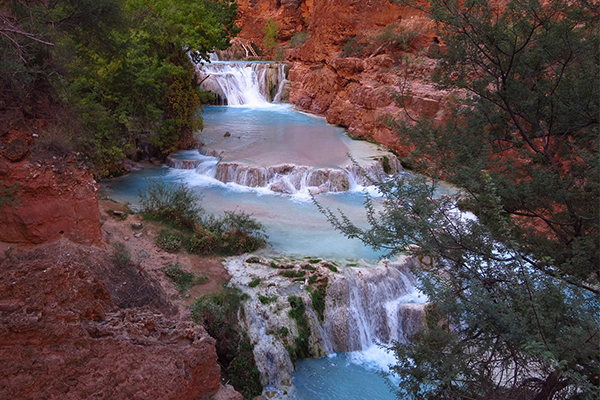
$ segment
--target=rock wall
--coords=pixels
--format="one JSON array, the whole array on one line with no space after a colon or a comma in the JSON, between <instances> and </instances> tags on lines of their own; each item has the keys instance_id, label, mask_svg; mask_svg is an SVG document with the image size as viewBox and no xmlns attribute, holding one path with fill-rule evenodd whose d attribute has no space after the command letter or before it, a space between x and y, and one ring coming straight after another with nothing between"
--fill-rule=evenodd
<instances>
[{"instance_id":1,"label":"rock wall","mask_svg":"<svg viewBox=\"0 0 600 400\"><path fill-rule=\"evenodd\" d=\"M406 121L421 117L442 120L447 112L443 107L445 93L435 90L430 78L437 61L429 56L441 50L432 21L415 9L399 6L388 0L289 0L285 1L265 0L240 0L240 38L257 46L262 47L264 25L272 17L280 29L279 39L285 49L285 58L291 65L288 78L291 82L289 102L308 112L326 116L327 122L346 127L351 135L370 139L387 146L403 155L411 151L390 128L387 121L390 117ZM398 92L406 95L403 106L399 106L394 98ZM292 38L300 32L304 32L304 43L297 44Z\"/></svg>"},{"instance_id":2,"label":"rock wall","mask_svg":"<svg viewBox=\"0 0 600 400\"><path fill-rule=\"evenodd\" d=\"M17 400L102 398L107 399L206 399L220 391L220 369L218 365L214 339L210 338L202 327L178 317L159 287L147 274L133 266L116 267L107 252L99 248L76 245L64 240L40 246L29 253L6 253L7 257L0 261L0 358L3 362L0 378L0 398ZM227 398L222 390L217 398ZM238 394L230 398L242 399Z\"/></svg>"},{"instance_id":3,"label":"rock wall","mask_svg":"<svg viewBox=\"0 0 600 400\"><path fill-rule=\"evenodd\" d=\"M100 218L97 193L98 187L91 172L75 154L44 154L37 157L31 155L30 148L42 133L39 121L29 121L22 119L14 124L0 125L0 241L12 243L28 243L37 244L61 238L65 238L78 243L101 246ZM17 200L3 203L2 198L8 195L15 195Z\"/></svg>"}]
</instances>

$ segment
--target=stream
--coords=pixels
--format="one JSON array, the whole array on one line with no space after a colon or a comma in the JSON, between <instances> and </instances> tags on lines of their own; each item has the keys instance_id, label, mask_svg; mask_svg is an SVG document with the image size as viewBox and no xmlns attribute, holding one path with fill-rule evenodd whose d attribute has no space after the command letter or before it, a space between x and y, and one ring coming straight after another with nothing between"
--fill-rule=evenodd
<instances>
[{"instance_id":1,"label":"stream","mask_svg":"<svg viewBox=\"0 0 600 400\"><path fill-rule=\"evenodd\" d=\"M406 334L417 326L425 299L417 293L403 268L378 262L381 255L357 240L351 240L335 231L313 203L312 195L325 207L342 210L355 224L367 224L364 209L365 195L379 196L368 179L385 179L384 160L392 165L393 173L403 173L393 154L376 145L349 139L342 128L327 125L324 119L296 111L288 105L270 102L280 97L286 82L281 65L265 63L211 63L203 67L203 72L212 75L205 83L210 90L229 101L229 105L203 107L204 128L198 137L205 145L200 149L174 153L165 166L152 166L100 184L104 194L137 207L139 190L143 191L152 179L170 183L183 183L201 195L203 208L210 213L220 214L227 210L245 211L262 223L269 237L269 246L256 253L263 258L297 258L316 257L335 261L341 268L340 273L330 278L330 284L345 288L348 304L328 299L319 340L326 343L324 358L299 360L291 372L292 386L271 366L259 367L265 378L265 393L276 398L350 400L389 400L397 398L390 388L395 379L381 376L394 361L394 357L376 343L405 340ZM250 272L238 259L224 263L233 276L232 283L252 294L246 284L249 274L261 274L258 270ZM339 333L340 326L356 331ZM254 339L260 343L265 329ZM280 352L272 357L288 357Z\"/></svg>"}]
</instances>

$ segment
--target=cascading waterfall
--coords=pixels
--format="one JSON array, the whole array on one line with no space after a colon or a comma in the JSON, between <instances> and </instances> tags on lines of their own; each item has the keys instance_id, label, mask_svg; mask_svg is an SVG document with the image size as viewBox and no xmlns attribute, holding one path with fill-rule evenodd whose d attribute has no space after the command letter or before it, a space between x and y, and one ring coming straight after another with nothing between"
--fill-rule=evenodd
<instances>
[{"instance_id":1,"label":"cascading waterfall","mask_svg":"<svg viewBox=\"0 0 600 400\"><path fill-rule=\"evenodd\" d=\"M225 263L233 278L230 283L243 289L251 298L244 304L245 328L254 345L256 365L261 372L266 389L282 394L292 387L293 364L288 351L298 344L299 326L289 313L291 296L298 296L306 305L306 324L310 325L309 350L312 356L321 357L331 353L367 350L377 344L403 342L421 326L424 300L415 295L414 280L408 272L406 265L414 260L405 260L401 263L382 263L364 268L344 267L337 270L325 261L309 265L297 262L284 266L300 273L303 278L289 279L273 266L273 260L250 264L242 258L232 258ZM271 121L265 121L265 128L258 131L246 128L243 121L237 121L204 138L210 143L199 150L175 153L167 159L167 166L180 169L194 169L196 173L224 183L233 183L247 187L268 189L272 192L292 195L352 191L384 179L403 170L395 155L364 143L338 141L340 146L347 146L358 154L359 164L348 161L349 150L332 162L330 149L320 158L325 137L311 132L312 126L301 121L281 132L271 127ZM197 67L202 83L200 88L216 93L228 106L236 106L242 116L248 115L250 110L274 107L271 103L281 101L286 88L285 68L284 64L247 62L215 62ZM326 282L326 295L321 319L313 302L311 277ZM266 151L262 149L274 142L287 143L299 153L298 161L273 156L278 150ZM252 278L259 278L260 284L251 288L249 284ZM318 146L308 146L303 142L307 139Z\"/></svg>"},{"instance_id":2,"label":"cascading waterfall","mask_svg":"<svg viewBox=\"0 0 600 400\"><path fill-rule=\"evenodd\" d=\"M214 61L207 64L198 65L197 69L201 82L200 88L214 93L228 105L233 106L241 106L241 105L258 107L267 105L272 102L281 102L287 81L285 77L285 64L265 62Z\"/></svg>"},{"instance_id":3,"label":"cascading waterfall","mask_svg":"<svg viewBox=\"0 0 600 400\"><path fill-rule=\"evenodd\" d=\"M377 343L388 344L396 341L406 342L407 336L415 332L421 322L422 306L414 304L414 283L409 274L394 267L381 267L362 269L349 269L344 271L343 277L334 280L328 289L328 293L326 313L327 317L324 324L326 333L335 352L346 352L364 350Z\"/></svg>"},{"instance_id":4,"label":"cascading waterfall","mask_svg":"<svg viewBox=\"0 0 600 400\"><path fill-rule=\"evenodd\" d=\"M380 181L388 176L383 166L383 158L377 159L369 164L359 167L351 165L334 168L319 168L289 164L284 164L265 167L248 165L240 162L224 162L213 152L208 153L212 155L204 155L196 150L173 153L166 160L166 166L177 169L195 169L197 173L217 180L224 183L235 183L242 186L257 188L265 188L277 193L289 194L306 193L312 194L338 192L357 190L360 186L368 186L374 181ZM387 162L392 168L388 173L399 173L401 167L395 156L390 155Z\"/></svg>"},{"instance_id":5,"label":"cascading waterfall","mask_svg":"<svg viewBox=\"0 0 600 400\"><path fill-rule=\"evenodd\" d=\"M292 296L301 297L306 305L306 315L311 332L308 342L311 355L318 357L333 353L366 350L377 344L391 344L395 342L406 342L408 337L421 327L425 299L415 291L414 279L407 269L413 259L404 259L396 263L386 262L366 268L343 267L333 273L327 261L310 265L314 270L311 275L306 275L303 283L283 277L281 271L275 268L272 260L248 263L242 258L234 258L227 261L226 266L232 277L231 283L239 287L251 296L245 305L246 329L255 346L254 351L257 366L263 375L265 387L283 394L291 385L293 367L287 350L298 332L297 324L289 315L290 305L287 300ZM310 276L324 278L328 281L322 322L317 316L311 295ZM286 271L312 271L304 261L287 263L281 266ZM250 280L259 278L260 282L258 286L249 287ZM289 330L289 336L281 336L282 326ZM263 299L275 299L266 303Z\"/></svg>"}]
</instances>

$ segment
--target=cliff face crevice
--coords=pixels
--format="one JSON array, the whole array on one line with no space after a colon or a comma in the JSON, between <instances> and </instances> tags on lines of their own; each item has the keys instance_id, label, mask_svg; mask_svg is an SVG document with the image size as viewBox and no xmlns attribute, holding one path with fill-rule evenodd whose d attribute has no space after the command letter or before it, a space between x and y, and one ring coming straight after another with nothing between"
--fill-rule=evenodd
<instances>
[{"instance_id":1,"label":"cliff face crevice","mask_svg":"<svg viewBox=\"0 0 600 400\"><path fill-rule=\"evenodd\" d=\"M256 0L250 1L241 0L240 5L240 38L261 47L264 35L263 27L271 17L280 28L279 39L285 47L285 60L291 64L288 78L291 83L289 102L306 111L325 116L328 122L347 128L351 135L377 141L405 156L410 150L389 127L389 117L406 121L421 117L443 120L447 112L444 108L445 93L435 89L430 77L437 63L431 56L440 50L433 23L422 13L415 9L399 6L388 0L357 1L353 0L324 0L281 2ZM289 39L301 32L304 42L298 45ZM403 104L396 102L397 94L404 95Z\"/></svg>"},{"instance_id":2,"label":"cliff face crevice","mask_svg":"<svg viewBox=\"0 0 600 400\"><path fill-rule=\"evenodd\" d=\"M214 341L202 327L179 317L156 282L135 266L117 267L111 260L111 255L99 248L77 245L64 240L39 246L31 252L9 253L0 263L0 358L4 361L0 378L0 399L46 399L50 398L73 399L94 398L127 399L204 399L216 394L220 388L220 374ZM125 297L123 288L132 288Z\"/></svg>"}]
</instances>

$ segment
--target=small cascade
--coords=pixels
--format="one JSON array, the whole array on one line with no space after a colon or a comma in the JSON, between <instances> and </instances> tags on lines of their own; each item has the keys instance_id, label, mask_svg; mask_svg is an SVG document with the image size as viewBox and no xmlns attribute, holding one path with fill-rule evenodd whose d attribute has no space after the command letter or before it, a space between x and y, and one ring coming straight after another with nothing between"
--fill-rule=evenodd
<instances>
[{"instance_id":1,"label":"small cascade","mask_svg":"<svg viewBox=\"0 0 600 400\"><path fill-rule=\"evenodd\" d=\"M331 341L336 352L346 352L364 350L377 343L389 344L396 341L407 342L407 337L416 332L420 324L422 313L422 306L413 303L414 282L410 275L394 267L365 269L345 269L343 277L333 281L328 289L328 295L326 305L326 316L324 327Z\"/></svg>"},{"instance_id":2,"label":"small cascade","mask_svg":"<svg viewBox=\"0 0 600 400\"><path fill-rule=\"evenodd\" d=\"M307 193L312 194L341 192L358 189L359 185L366 186L385 179L389 176L384 170L383 158L376 159L369 164L358 167L354 165L335 168L322 168L284 164L265 167L249 165L239 162L219 161L223 153L216 151L207 151L201 150L182 151L169 155L165 162L167 166L177 169L195 169L197 173L217 180L224 183L235 183L242 186L257 188L265 188L277 193L288 194ZM386 156L388 164L392 166L392 173L399 173L400 164L394 156Z\"/></svg>"},{"instance_id":3,"label":"small cascade","mask_svg":"<svg viewBox=\"0 0 600 400\"><path fill-rule=\"evenodd\" d=\"M307 343L312 357L318 357L337 352L348 352L371 349L375 344L391 344L395 342L407 342L407 338L418 330L422 324L425 300L414 288L414 279L407 269L409 264L417 261L410 259L403 259L397 263L382 262L378 265L363 268L349 267L332 268L332 264L322 260L317 263L302 261L277 261L261 258L259 262L246 262L242 256L228 259L225 265L232 277L230 284L234 284L250 296L244 307L245 329L253 343L255 359L263 377L264 389L284 393L290 389L293 366L287 349L294 348L299 334L298 323L290 314L290 297L301 298L306 307L305 316L311 332ZM326 293L323 320L319 319L311 292L326 281ZM252 280L259 281L259 285L249 285ZM301 274L304 278L292 278Z\"/></svg>"},{"instance_id":4,"label":"small cascade","mask_svg":"<svg viewBox=\"0 0 600 400\"><path fill-rule=\"evenodd\" d=\"M285 64L265 62L214 61L208 64L197 65L197 70L201 83L200 88L212 92L219 98L223 100L223 104L234 106L245 105L259 107L272 102L281 102L287 81L285 77Z\"/></svg>"}]
</instances>

